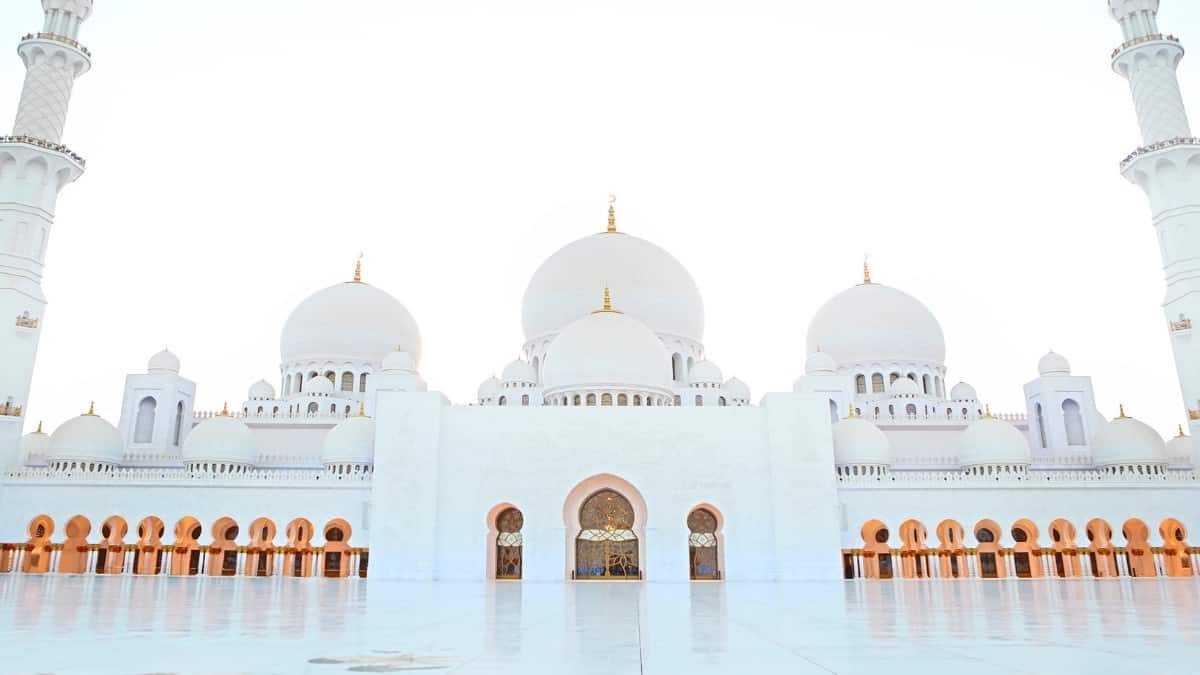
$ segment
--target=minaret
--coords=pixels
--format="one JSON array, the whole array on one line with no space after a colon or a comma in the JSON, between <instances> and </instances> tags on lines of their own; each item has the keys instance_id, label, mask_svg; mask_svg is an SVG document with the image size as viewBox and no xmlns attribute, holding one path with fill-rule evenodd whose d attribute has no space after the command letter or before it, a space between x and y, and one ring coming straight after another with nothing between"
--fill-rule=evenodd
<instances>
[{"instance_id":1,"label":"minaret","mask_svg":"<svg viewBox=\"0 0 1200 675\"><path fill-rule=\"evenodd\" d=\"M38 342L44 323L45 300L41 284L48 241L59 191L84 173L84 160L61 143L74 80L91 67L90 52L77 42L80 26L91 14L94 0L41 0L45 16L42 32L27 35L19 41L18 52L27 70L12 136L0 136L0 323L0 350L0 466L9 466L17 460L18 442L26 409Z\"/></svg>"},{"instance_id":2,"label":"minaret","mask_svg":"<svg viewBox=\"0 0 1200 675\"><path fill-rule=\"evenodd\" d=\"M1200 432L1200 334L1193 335L1193 322L1200 321L1200 139L1193 139L1175 71L1185 52L1177 37L1160 34L1157 22L1158 0L1108 0L1112 16L1122 27L1125 42L1112 53L1112 68L1129 81L1144 143L1120 163L1121 174L1144 190L1150 202L1153 224L1157 232L1167 285L1164 305L1166 324L1175 357L1179 380L1193 434Z\"/></svg>"}]
</instances>

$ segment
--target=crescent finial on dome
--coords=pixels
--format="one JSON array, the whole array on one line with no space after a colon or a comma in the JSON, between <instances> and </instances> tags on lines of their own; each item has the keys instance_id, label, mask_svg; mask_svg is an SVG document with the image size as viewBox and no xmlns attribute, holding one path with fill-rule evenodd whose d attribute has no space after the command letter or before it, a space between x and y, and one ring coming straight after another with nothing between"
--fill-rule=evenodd
<instances>
[{"instance_id":1,"label":"crescent finial on dome","mask_svg":"<svg viewBox=\"0 0 1200 675\"><path fill-rule=\"evenodd\" d=\"M85 416L96 416L94 410L94 401L90 401L89 404L89 408L87 413L85 413Z\"/></svg>"},{"instance_id":2,"label":"crescent finial on dome","mask_svg":"<svg viewBox=\"0 0 1200 675\"><path fill-rule=\"evenodd\" d=\"M850 404L846 419L855 419L860 417L854 405Z\"/></svg>"},{"instance_id":3,"label":"crescent finial on dome","mask_svg":"<svg viewBox=\"0 0 1200 675\"><path fill-rule=\"evenodd\" d=\"M1119 405L1119 415L1117 419L1129 419L1125 412L1124 408L1123 403Z\"/></svg>"},{"instance_id":4,"label":"crescent finial on dome","mask_svg":"<svg viewBox=\"0 0 1200 675\"><path fill-rule=\"evenodd\" d=\"M219 416L224 417L229 417L230 415L228 408L227 402L224 402L222 410L219 414Z\"/></svg>"},{"instance_id":5,"label":"crescent finial on dome","mask_svg":"<svg viewBox=\"0 0 1200 675\"><path fill-rule=\"evenodd\" d=\"M621 314L622 312L614 309L612 305L610 288L606 287L605 286L603 294L603 303L601 309L593 311L592 314L607 313L612 313Z\"/></svg>"},{"instance_id":6,"label":"crescent finial on dome","mask_svg":"<svg viewBox=\"0 0 1200 675\"><path fill-rule=\"evenodd\" d=\"M607 233L617 233L615 214L615 210L613 205L615 202L615 196L610 194L609 199Z\"/></svg>"},{"instance_id":7,"label":"crescent finial on dome","mask_svg":"<svg viewBox=\"0 0 1200 675\"><path fill-rule=\"evenodd\" d=\"M43 421L39 420L37 428L35 432L35 433L39 434L43 434ZM1182 436L1182 427L1180 424L1180 432Z\"/></svg>"},{"instance_id":8,"label":"crescent finial on dome","mask_svg":"<svg viewBox=\"0 0 1200 675\"><path fill-rule=\"evenodd\" d=\"M870 284L872 283L870 275L868 260L866 256L864 256L863 271L863 284Z\"/></svg>"},{"instance_id":9,"label":"crescent finial on dome","mask_svg":"<svg viewBox=\"0 0 1200 675\"><path fill-rule=\"evenodd\" d=\"M353 281L355 283L362 283L362 255L361 253L356 261L355 270Z\"/></svg>"},{"instance_id":10,"label":"crescent finial on dome","mask_svg":"<svg viewBox=\"0 0 1200 675\"><path fill-rule=\"evenodd\" d=\"M1186 435L1183 430L1182 425L1183 424L1179 424L1178 427L1178 436L1176 437L1182 438L1186 437ZM40 421L39 424L39 432L41 427L40 426Z\"/></svg>"},{"instance_id":11,"label":"crescent finial on dome","mask_svg":"<svg viewBox=\"0 0 1200 675\"><path fill-rule=\"evenodd\" d=\"M365 401L360 400L359 410L357 416L359 418L366 418L367 416L365 413Z\"/></svg>"},{"instance_id":12,"label":"crescent finial on dome","mask_svg":"<svg viewBox=\"0 0 1200 675\"><path fill-rule=\"evenodd\" d=\"M993 416L990 410L990 404L985 404L985 408L984 419L993 419Z\"/></svg>"}]
</instances>

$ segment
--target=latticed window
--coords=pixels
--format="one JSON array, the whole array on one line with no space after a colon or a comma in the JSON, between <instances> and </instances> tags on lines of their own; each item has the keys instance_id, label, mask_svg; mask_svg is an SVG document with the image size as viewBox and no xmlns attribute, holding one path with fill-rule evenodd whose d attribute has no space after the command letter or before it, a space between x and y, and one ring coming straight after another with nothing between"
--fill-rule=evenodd
<instances>
[{"instance_id":1,"label":"latticed window","mask_svg":"<svg viewBox=\"0 0 1200 675\"><path fill-rule=\"evenodd\" d=\"M507 508L497 516L496 525L498 532L496 544L496 579L520 579L522 575L522 558L523 538L521 532L523 525L523 515L519 509L513 508Z\"/></svg>"},{"instance_id":2,"label":"latticed window","mask_svg":"<svg viewBox=\"0 0 1200 675\"><path fill-rule=\"evenodd\" d=\"M872 374L872 393L882 393L884 390L884 386L883 375L879 373Z\"/></svg>"},{"instance_id":3,"label":"latticed window","mask_svg":"<svg viewBox=\"0 0 1200 675\"><path fill-rule=\"evenodd\" d=\"M601 578L630 579L640 579L641 575L638 553L638 540L633 528L635 519L632 506L627 499L613 490L606 489L598 492L587 499L581 508L580 515L581 530L576 539L576 554L575 575L577 579Z\"/></svg>"},{"instance_id":4,"label":"latticed window","mask_svg":"<svg viewBox=\"0 0 1200 675\"><path fill-rule=\"evenodd\" d=\"M693 511L688 515L687 524L690 532L689 537L689 555L691 579L721 579L721 573L719 569L716 531L717 525L716 516L706 509L700 508Z\"/></svg>"}]
</instances>

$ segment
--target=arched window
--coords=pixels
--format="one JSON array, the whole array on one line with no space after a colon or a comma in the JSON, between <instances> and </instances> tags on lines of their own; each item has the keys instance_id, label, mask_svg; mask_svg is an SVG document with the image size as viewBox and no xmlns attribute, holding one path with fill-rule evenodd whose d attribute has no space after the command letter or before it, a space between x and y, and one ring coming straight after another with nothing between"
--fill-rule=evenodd
<instances>
[{"instance_id":1,"label":"arched window","mask_svg":"<svg viewBox=\"0 0 1200 675\"><path fill-rule=\"evenodd\" d=\"M906 405L906 414L914 417L917 413L917 409L915 404L910 403Z\"/></svg>"},{"instance_id":2,"label":"arched window","mask_svg":"<svg viewBox=\"0 0 1200 675\"><path fill-rule=\"evenodd\" d=\"M642 396L637 394L635 394L633 398L633 405L636 406L641 406L642 404Z\"/></svg>"},{"instance_id":3,"label":"arched window","mask_svg":"<svg viewBox=\"0 0 1200 675\"><path fill-rule=\"evenodd\" d=\"M277 416L279 413L279 408L278 406L274 406L272 412L272 416Z\"/></svg>"},{"instance_id":4,"label":"arched window","mask_svg":"<svg viewBox=\"0 0 1200 675\"><path fill-rule=\"evenodd\" d=\"M1080 412L1080 408L1078 403L1072 399L1067 399L1062 403L1062 408L1066 430L1068 445L1077 446L1086 444L1082 417Z\"/></svg>"},{"instance_id":5,"label":"arched window","mask_svg":"<svg viewBox=\"0 0 1200 675\"><path fill-rule=\"evenodd\" d=\"M591 406L596 406L596 397L594 393L591 393L586 395L586 405Z\"/></svg>"},{"instance_id":6,"label":"arched window","mask_svg":"<svg viewBox=\"0 0 1200 675\"><path fill-rule=\"evenodd\" d=\"M530 399L528 394L524 394L521 398L521 405L524 406L528 406L529 404Z\"/></svg>"},{"instance_id":7,"label":"arched window","mask_svg":"<svg viewBox=\"0 0 1200 675\"><path fill-rule=\"evenodd\" d=\"M308 404L307 410L308 414L313 415L317 414L319 411L319 407L316 402L312 402Z\"/></svg>"},{"instance_id":8,"label":"arched window","mask_svg":"<svg viewBox=\"0 0 1200 675\"><path fill-rule=\"evenodd\" d=\"M889 404L888 407L888 414L891 416L895 416L894 405Z\"/></svg>"},{"instance_id":9,"label":"arched window","mask_svg":"<svg viewBox=\"0 0 1200 675\"><path fill-rule=\"evenodd\" d=\"M366 392L367 388L368 373L362 373L359 377L359 392Z\"/></svg>"},{"instance_id":10,"label":"arched window","mask_svg":"<svg viewBox=\"0 0 1200 675\"><path fill-rule=\"evenodd\" d=\"M866 377L862 374L858 374L855 378L856 393L863 394L867 393L866 384Z\"/></svg>"},{"instance_id":11,"label":"arched window","mask_svg":"<svg viewBox=\"0 0 1200 675\"><path fill-rule=\"evenodd\" d=\"M601 399L601 406L612 406L613 402L612 394L608 393L603 393Z\"/></svg>"},{"instance_id":12,"label":"arched window","mask_svg":"<svg viewBox=\"0 0 1200 675\"><path fill-rule=\"evenodd\" d=\"M689 559L691 580L713 580L722 578L719 565L716 530L717 526L717 519L709 510L702 508L694 509L688 516L687 523L689 530Z\"/></svg>"},{"instance_id":13,"label":"arched window","mask_svg":"<svg viewBox=\"0 0 1200 675\"><path fill-rule=\"evenodd\" d=\"M889 380L888 381L889 385L893 384L896 380L900 378L900 373L896 372L892 372L889 376Z\"/></svg>"},{"instance_id":14,"label":"arched window","mask_svg":"<svg viewBox=\"0 0 1200 675\"><path fill-rule=\"evenodd\" d=\"M934 380L937 395L940 399L945 397L944 385L942 380L939 376L935 376Z\"/></svg>"},{"instance_id":15,"label":"arched window","mask_svg":"<svg viewBox=\"0 0 1200 675\"><path fill-rule=\"evenodd\" d=\"M683 358L681 354L675 353L672 358L672 367L673 379L675 382L679 382L683 381Z\"/></svg>"},{"instance_id":16,"label":"arched window","mask_svg":"<svg viewBox=\"0 0 1200 675\"><path fill-rule=\"evenodd\" d=\"M181 441L181 436L183 425L183 418L184 406L183 402L178 402L176 412L172 434L173 444L175 446L179 446Z\"/></svg>"},{"instance_id":17,"label":"arched window","mask_svg":"<svg viewBox=\"0 0 1200 675\"><path fill-rule=\"evenodd\" d=\"M625 393L620 393L617 398L617 406L628 406L628 397Z\"/></svg>"},{"instance_id":18,"label":"arched window","mask_svg":"<svg viewBox=\"0 0 1200 675\"><path fill-rule=\"evenodd\" d=\"M1040 447L1044 449L1047 445L1044 422L1043 411L1041 404L1037 403L1035 406L1035 418L1037 430L1040 442Z\"/></svg>"},{"instance_id":19,"label":"arched window","mask_svg":"<svg viewBox=\"0 0 1200 675\"><path fill-rule=\"evenodd\" d=\"M505 396L501 396L498 401L498 405L502 406L506 406L507 404L507 397Z\"/></svg>"},{"instance_id":20,"label":"arched window","mask_svg":"<svg viewBox=\"0 0 1200 675\"><path fill-rule=\"evenodd\" d=\"M726 407L727 405L727 401L726 397L722 396L718 398L718 406L721 407Z\"/></svg>"},{"instance_id":21,"label":"arched window","mask_svg":"<svg viewBox=\"0 0 1200 675\"><path fill-rule=\"evenodd\" d=\"M925 395L929 395L931 392L931 380L929 374L922 375L922 390Z\"/></svg>"},{"instance_id":22,"label":"arched window","mask_svg":"<svg viewBox=\"0 0 1200 675\"><path fill-rule=\"evenodd\" d=\"M884 390L884 384L883 375L880 373L873 374L871 379L872 383L872 393L882 393Z\"/></svg>"},{"instance_id":23,"label":"arched window","mask_svg":"<svg viewBox=\"0 0 1200 675\"><path fill-rule=\"evenodd\" d=\"M332 415L336 415L337 411L337 409L336 404L331 404L330 409L330 414Z\"/></svg>"},{"instance_id":24,"label":"arched window","mask_svg":"<svg viewBox=\"0 0 1200 675\"><path fill-rule=\"evenodd\" d=\"M347 371L342 374L341 379L341 391L352 392L354 389L354 382L355 380L354 373Z\"/></svg>"},{"instance_id":25,"label":"arched window","mask_svg":"<svg viewBox=\"0 0 1200 675\"><path fill-rule=\"evenodd\" d=\"M139 443L151 443L153 436L157 404L155 398L147 396L139 402L136 418L135 427L134 442Z\"/></svg>"},{"instance_id":26,"label":"arched window","mask_svg":"<svg viewBox=\"0 0 1200 675\"><path fill-rule=\"evenodd\" d=\"M496 519L496 528L498 532L496 542L496 567L495 574L497 579L508 579L519 580L522 576L522 560L523 538L521 532L523 525L523 515L520 510L510 507L501 512Z\"/></svg>"},{"instance_id":27,"label":"arched window","mask_svg":"<svg viewBox=\"0 0 1200 675\"><path fill-rule=\"evenodd\" d=\"M639 561L637 537L633 530L634 522L634 509L625 497L610 489L603 489L585 500L581 508L579 517L581 529L576 538L575 579L599 578L622 579L639 579L641 575Z\"/></svg>"},{"instance_id":28,"label":"arched window","mask_svg":"<svg viewBox=\"0 0 1200 675\"><path fill-rule=\"evenodd\" d=\"M838 408L837 403L833 399L829 399L829 408L831 420L832 423L837 423L839 420Z\"/></svg>"},{"instance_id":29,"label":"arched window","mask_svg":"<svg viewBox=\"0 0 1200 675\"><path fill-rule=\"evenodd\" d=\"M261 416L264 412L264 408L262 406L258 406L257 409L257 414Z\"/></svg>"},{"instance_id":30,"label":"arched window","mask_svg":"<svg viewBox=\"0 0 1200 675\"><path fill-rule=\"evenodd\" d=\"M294 393L302 392L303 388L304 374L297 373L295 377L295 388Z\"/></svg>"},{"instance_id":31,"label":"arched window","mask_svg":"<svg viewBox=\"0 0 1200 675\"><path fill-rule=\"evenodd\" d=\"M292 393L292 375L290 374L286 376L284 382L284 386L283 390L285 395Z\"/></svg>"},{"instance_id":32,"label":"arched window","mask_svg":"<svg viewBox=\"0 0 1200 675\"><path fill-rule=\"evenodd\" d=\"M694 400L694 404L699 407L703 405L703 396L700 394L696 394Z\"/></svg>"},{"instance_id":33,"label":"arched window","mask_svg":"<svg viewBox=\"0 0 1200 675\"><path fill-rule=\"evenodd\" d=\"M331 370L325 372L324 375L330 382L331 384L336 386L337 382L336 381L336 373Z\"/></svg>"},{"instance_id":34,"label":"arched window","mask_svg":"<svg viewBox=\"0 0 1200 675\"><path fill-rule=\"evenodd\" d=\"M581 404L581 397L579 394L575 394L573 398L573 405L576 406L580 406Z\"/></svg>"}]
</instances>

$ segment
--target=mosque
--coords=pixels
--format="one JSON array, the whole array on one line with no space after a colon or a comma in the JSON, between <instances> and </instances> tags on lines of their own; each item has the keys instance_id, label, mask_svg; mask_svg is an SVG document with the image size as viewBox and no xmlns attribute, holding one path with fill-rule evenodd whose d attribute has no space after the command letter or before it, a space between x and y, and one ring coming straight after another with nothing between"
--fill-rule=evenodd
<instances>
[{"instance_id":1,"label":"mosque","mask_svg":"<svg viewBox=\"0 0 1200 675\"><path fill-rule=\"evenodd\" d=\"M475 401L453 403L422 379L420 324L393 295L370 284L362 268L303 300L281 328L279 380L251 383L243 402L214 413L194 409L197 387L176 355L163 350L126 378L121 411L89 410L54 429L22 433L45 302L41 286L46 245L59 192L84 173L85 161L61 142L73 82L89 70L92 56L78 40L94 0L42 0L46 23L18 44L27 73L13 134L0 139L0 315L15 317L14 329L0 333L0 541L26 543L0 552L0 571L20 557L23 571L248 574L313 574L307 550L338 551L320 564L328 577L369 572L372 578L584 580L785 580L897 575L913 570L912 556L894 569L890 550L927 551L925 526L933 526L951 576L959 576L964 551L979 551L965 566L986 577L1039 571L1039 535L1056 550L1089 550L1091 572L1102 577L1112 550L1186 551L1164 570L1192 574L1184 522L1200 523L1199 463L1183 426L1170 440L1127 414L1098 411L1091 380L1053 351L1029 366L1023 413L997 415L969 384L948 379L945 339L935 314L917 299L869 276L828 300L810 320L805 368L790 391L753 396L749 384L723 373L705 347L703 297L684 264L618 221L612 204L591 235L565 245L534 271L523 298L523 356L481 383ZM1192 337L1192 317L1200 314L1200 139L1192 138L1175 73L1184 49L1156 26L1159 0L1108 0L1125 42L1112 53L1112 68L1129 82L1145 144L1120 163L1121 173L1148 194L1168 281L1164 325L1175 354L1191 433L1200 428L1200 339ZM1073 568L1054 558L1059 577ZM1147 540L1158 525L1162 546ZM1127 561L1124 574L1146 573Z\"/></svg>"}]
</instances>

